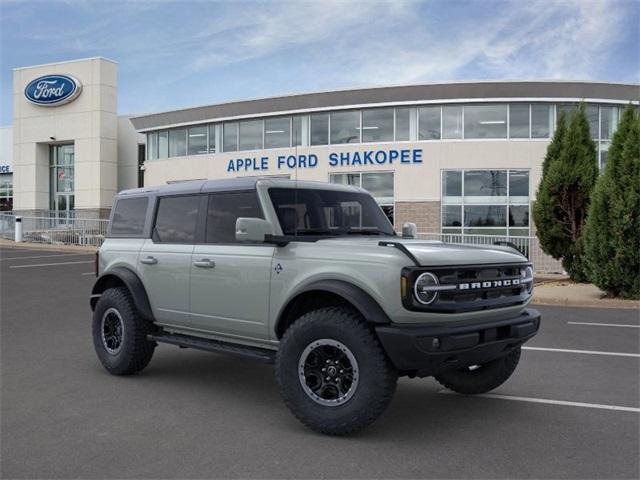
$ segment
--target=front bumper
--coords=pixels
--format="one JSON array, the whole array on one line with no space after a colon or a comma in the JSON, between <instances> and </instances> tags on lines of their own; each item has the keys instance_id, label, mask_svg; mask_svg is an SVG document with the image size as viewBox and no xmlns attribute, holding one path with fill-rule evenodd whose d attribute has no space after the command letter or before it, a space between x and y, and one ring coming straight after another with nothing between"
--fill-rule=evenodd
<instances>
[{"instance_id":1,"label":"front bumper","mask_svg":"<svg viewBox=\"0 0 640 480\"><path fill-rule=\"evenodd\" d=\"M525 309L516 317L500 320L486 319L462 325L412 326L401 326L396 324L380 325L375 327L379 340L395 367L401 372L422 377L433 375L439 372L484 363L507 354L520 346L535 335L539 330L541 314L534 309Z\"/></svg>"}]
</instances>

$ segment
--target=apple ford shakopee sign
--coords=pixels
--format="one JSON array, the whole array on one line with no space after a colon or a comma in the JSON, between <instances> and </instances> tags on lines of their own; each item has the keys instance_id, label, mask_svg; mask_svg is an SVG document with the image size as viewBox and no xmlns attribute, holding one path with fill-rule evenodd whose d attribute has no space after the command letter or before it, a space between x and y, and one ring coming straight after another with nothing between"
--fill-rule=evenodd
<instances>
[{"instance_id":1,"label":"apple ford shakopee sign","mask_svg":"<svg viewBox=\"0 0 640 480\"><path fill-rule=\"evenodd\" d=\"M37 78L31 81L25 88L24 94L27 100L34 104L42 106L59 106L71 102L81 93L82 85L77 79L70 75L48 75Z\"/></svg>"}]
</instances>

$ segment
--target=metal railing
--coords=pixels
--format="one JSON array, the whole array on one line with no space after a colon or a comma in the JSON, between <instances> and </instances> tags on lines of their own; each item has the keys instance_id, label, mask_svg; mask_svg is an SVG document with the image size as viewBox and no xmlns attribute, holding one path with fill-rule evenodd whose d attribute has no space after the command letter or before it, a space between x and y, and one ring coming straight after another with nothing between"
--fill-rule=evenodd
<instances>
[{"instance_id":1,"label":"metal railing","mask_svg":"<svg viewBox=\"0 0 640 480\"><path fill-rule=\"evenodd\" d=\"M49 216L40 217L22 216L22 238L24 242L71 245L94 246L99 247L104 240L106 234L109 221L104 219L80 218L72 218ZM4 238L13 239L15 234L15 215L0 214L0 235Z\"/></svg>"},{"instance_id":2,"label":"metal railing","mask_svg":"<svg viewBox=\"0 0 640 480\"><path fill-rule=\"evenodd\" d=\"M507 236L485 235L452 234L432 233L419 233L418 238L426 240L435 240L447 243L459 244L482 245L494 245L498 242L508 242L512 244L526 256L527 256L532 263L536 273L563 273L564 270L560 261L553 258L542 251L538 237L532 236Z\"/></svg>"}]
</instances>

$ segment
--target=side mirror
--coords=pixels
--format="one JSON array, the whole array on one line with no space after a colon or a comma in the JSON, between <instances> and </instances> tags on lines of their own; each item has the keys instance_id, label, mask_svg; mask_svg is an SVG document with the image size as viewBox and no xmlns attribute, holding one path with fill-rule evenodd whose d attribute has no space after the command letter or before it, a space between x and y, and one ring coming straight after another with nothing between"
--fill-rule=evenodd
<instances>
[{"instance_id":1,"label":"side mirror","mask_svg":"<svg viewBox=\"0 0 640 480\"><path fill-rule=\"evenodd\" d=\"M266 220L258 218L240 217L236 221L236 231L235 236L237 241L244 242L265 242L265 235L272 233L272 225Z\"/></svg>"},{"instance_id":2,"label":"side mirror","mask_svg":"<svg viewBox=\"0 0 640 480\"><path fill-rule=\"evenodd\" d=\"M413 239L418 239L417 226L415 223L408 222L403 225L402 230L402 238Z\"/></svg>"}]
</instances>

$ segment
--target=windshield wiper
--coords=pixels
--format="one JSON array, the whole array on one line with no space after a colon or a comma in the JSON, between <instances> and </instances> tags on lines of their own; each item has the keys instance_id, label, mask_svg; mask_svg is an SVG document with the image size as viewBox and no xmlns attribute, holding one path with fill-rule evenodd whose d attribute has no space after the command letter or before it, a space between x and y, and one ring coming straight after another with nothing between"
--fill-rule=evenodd
<instances>
[{"instance_id":1,"label":"windshield wiper","mask_svg":"<svg viewBox=\"0 0 640 480\"><path fill-rule=\"evenodd\" d=\"M338 232L326 229L305 229L303 230L299 230L292 232L294 233L286 234L290 236L301 235L336 235L337 233Z\"/></svg>"}]
</instances>

